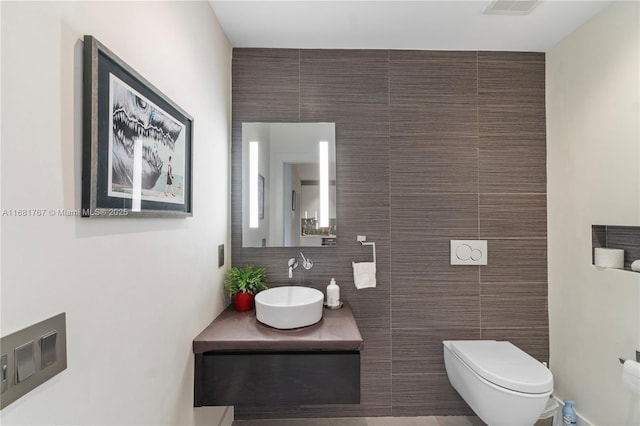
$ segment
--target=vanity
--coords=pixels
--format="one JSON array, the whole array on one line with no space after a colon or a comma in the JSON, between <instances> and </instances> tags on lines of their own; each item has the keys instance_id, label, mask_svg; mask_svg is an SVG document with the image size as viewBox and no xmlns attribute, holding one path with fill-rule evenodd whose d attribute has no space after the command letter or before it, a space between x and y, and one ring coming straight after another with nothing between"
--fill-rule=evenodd
<instances>
[{"instance_id":1,"label":"vanity","mask_svg":"<svg viewBox=\"0 0 640 426\"><path fill-rule=\"evenodd\" d=\"M361 353L363 340L350 307L346 302L341 309L322 309L323 293L312 289L321 295L311 313L311 301L303 301L302 287L280 286L259 293L256 298L257 311L239 312L230 306L193 340L193 351L195 355L194 406L231 406L260 407L341 404L360 404ZM336 184L336 144L335 123L290 123L242 122L241 161L234 164L234 181L241 183L241 200L234 202L234 223L242 226L242 248L311 247L329 251L337 245ZM294 257L288 262L290 280L298 264ZM300 274L314 266L302 254L304 267L295 273ZM272 301L271 296L287 302Z\"/></svg>"},{"instance_id":2,"label":"vanity","mask_svg":"<svg viewBox=\"0 0 640 426\"><path fill-rule=\"evenodd\" d=\"M231 305L196 337L192 343L195 356L194 406L253 406L333 404L360 404L360 352L363 346L363 340L349 305L345 303L341 309L324 309L322 319L314 325L291 330L277 330L257 321L255 311L237 312Z\"/></svg>"}]
</instances>

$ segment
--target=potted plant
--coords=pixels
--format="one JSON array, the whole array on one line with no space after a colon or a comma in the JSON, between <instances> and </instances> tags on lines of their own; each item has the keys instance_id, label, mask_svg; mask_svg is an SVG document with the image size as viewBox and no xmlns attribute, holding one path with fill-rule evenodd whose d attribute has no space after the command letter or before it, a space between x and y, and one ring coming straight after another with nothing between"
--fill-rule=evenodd
<instances>
[{"instance_id":1,"label":"potted plant","mask_svg":"<svg viewBox=\"0 0 640 426\"><path fill-rule=\"evenodd\" d=\"M244 268L234 267L228 270L225 274L224 286L226 290L232 295L234 303L235 309L240 312L248 311L254 308L254 296L259 292L268 288L266 284L267 275L265 268L254 266L256 265L246 265Z\"/></svg>"}]
</instances>

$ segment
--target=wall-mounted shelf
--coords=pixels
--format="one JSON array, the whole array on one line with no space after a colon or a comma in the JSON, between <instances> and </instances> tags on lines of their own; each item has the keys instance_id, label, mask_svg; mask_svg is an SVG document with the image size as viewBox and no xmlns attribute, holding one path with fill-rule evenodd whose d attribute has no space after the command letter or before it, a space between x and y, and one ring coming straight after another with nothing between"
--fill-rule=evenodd
<instances>
[{"instance_id":1,"label":"wall-mounted shelf","mask_svg":"<svg viewBox=\"0 0 640 426\"><path fill-rule=\"evenodd\" d=\"M594 264L594 248L616 248L624 250L624 270L632 272L630 265L635 260L640 259L640 226L597 225L592 225L592 264Z\"/></svg>"}]
</instances>

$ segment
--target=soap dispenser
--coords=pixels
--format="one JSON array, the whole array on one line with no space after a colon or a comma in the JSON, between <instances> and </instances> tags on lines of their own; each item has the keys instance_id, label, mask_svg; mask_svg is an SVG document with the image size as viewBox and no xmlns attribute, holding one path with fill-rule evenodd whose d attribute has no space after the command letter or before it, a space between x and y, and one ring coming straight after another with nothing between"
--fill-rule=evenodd
<instances>
[{"instance_id":1,"label":"soap dispenser","mask_svg":"<svg viewBox=\"0 0 640 426\"><path fill-rule=\"evenodd\" d=\"M340 288L336 283L335 278L331 278L330 284L327 287L327 306L330 308L335 308L339 307L340 303Z\"/></svg>"}]
</instances>

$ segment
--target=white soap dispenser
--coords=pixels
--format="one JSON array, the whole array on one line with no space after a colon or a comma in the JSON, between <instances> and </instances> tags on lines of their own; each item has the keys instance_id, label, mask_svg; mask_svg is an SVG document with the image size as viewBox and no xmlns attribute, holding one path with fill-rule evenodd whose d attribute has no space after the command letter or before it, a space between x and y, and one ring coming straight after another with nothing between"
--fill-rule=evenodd
<instances>
[{"instance_id":1,"label":"white soap dispenser","mask_svg":"<svg viewBox=\"0 0 640 426\"><path fill-rule=\"evenodd\" d=\"M330 284L327 287L327 306L330 308L335 308L339 307L340 303L340 288L336 283L335 278L331 278Z\"/></svg>"}]
</instances>

